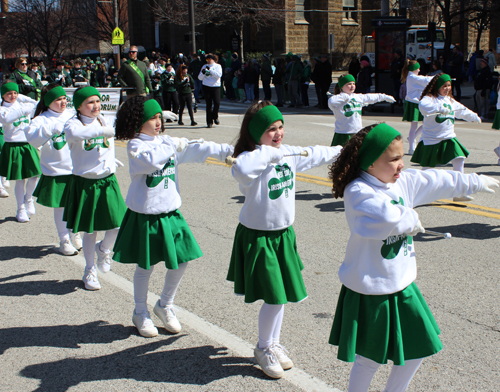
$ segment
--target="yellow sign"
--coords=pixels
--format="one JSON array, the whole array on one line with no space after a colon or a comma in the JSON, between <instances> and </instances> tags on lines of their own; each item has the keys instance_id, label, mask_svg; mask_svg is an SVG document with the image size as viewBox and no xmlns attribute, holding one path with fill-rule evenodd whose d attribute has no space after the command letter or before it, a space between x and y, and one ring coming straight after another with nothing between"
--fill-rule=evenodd
<instances>
[{"instance_id":1,"label":"yellow sign","mask_svg":"<svg viewBox=\"0 0 500 392\"><path fill-rule=\"evenodd\" d=\"M117 27L113 30L112 37L112 45L124 45L125 41L124 37L124 33Z\"/></svg>"}]
</instances>

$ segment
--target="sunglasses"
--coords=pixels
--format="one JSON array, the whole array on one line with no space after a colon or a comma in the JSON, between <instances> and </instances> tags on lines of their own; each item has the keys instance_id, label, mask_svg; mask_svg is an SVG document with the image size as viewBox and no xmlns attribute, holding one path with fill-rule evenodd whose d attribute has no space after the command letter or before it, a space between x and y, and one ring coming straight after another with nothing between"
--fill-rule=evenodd
<instances>
[{"instance_id":1,"label":"sunglasses","mask_svg":"<svg viewBox=\"0 0 500 392\"><path fill-rule=\"evenodd\" d=\"M26 63L21 63L22 66L27 65L29 64Z\"/></svg>"},{"instance_id":2,"label":"sunglasses","mask_svg":"<svg viewBox=\"0 0 500 392\"><path fill-rule=\"evenodd\" d=\"M137 51L129 51L129 53L137 53Z\"/></svg>"}]
</instances>

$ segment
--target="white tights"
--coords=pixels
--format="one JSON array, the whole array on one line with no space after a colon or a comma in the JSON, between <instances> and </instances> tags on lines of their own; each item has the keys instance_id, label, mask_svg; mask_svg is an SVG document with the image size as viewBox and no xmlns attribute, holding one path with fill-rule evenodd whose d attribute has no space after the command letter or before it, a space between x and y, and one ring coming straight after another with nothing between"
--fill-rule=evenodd
<instances>
[{"instance_id":1,"label":"white tights","mask_svg":"<svg viewBox=\"0 0 500 392\"><path fill-rule=\"evenodd\" d=\"M94 266L95 260L95 248L97 236L97 232L95 231L92 233L84 233L83 240L83 252L86 262L86 268L90 269ZM110 251L115 241L118 234L119 228L115 228L105 232L105 236L101 242L100 250L106 253Z\"/></svg>"},{"instance_id":2,"label":"white tights","mask_svg":"<svg viewBox=\"0 0 500 392\"><path fill-rule=\"evenodd\" d=\"M348 392L367 392L372 379L380 364L367 358L357 355L350 374L349 387ZM406 360L404 366L399 366L393 365L391 372L384 390L382 392L405 392L410 382L424 358L419 358L421 359Z\"/></svg>"},{"instance_id":3,"label":"white tights","mask_svg":"<svg viewBox=\"0 0 500 392\"><path fill-rule=\"evenodd\" d=\"M258 347L261 349L269 347L272 343L279 344L280 334L284 312L284 305L273 305L264 303L261 308L259 315L258 327L259 329L259 338Z\"/></svg>"},{"instance_id":4,"label":"white tights","mask_svg":"<svg viewBox=\"0 0 500 392\"><path fill-rule=\"evenodd\" d=\"M38 182L39 178L37 177L30 177L32 178L21 180L15 180L15 195L17 203L18 209L19 209L24 205L25 201L31 200L34 191Z\"/></svg>"},{"instance_id":5,"label":"white tights","mask_svg":"<svg viewBox=\"0 0 500 392\"><path fill-rule=\"evenodd\" d=\"M454 159L451 162L453 166L453 170L462 173L464 173L464 166L465 158L463 157L458 157Z\"/></svg>"},{"instance_id":6,"label":"white tights","mask_svg":"<svg viewBox=\"0 0 500 392\"><path fill-rule=\"evenodd\" d=\"M418 122L414 121L410 123L412 124L411 125L408 138L409 146L409 150L414 150L414 145L416 141L416 140L420 135L422 131L422 126L418 127Z\"/></svg>"},{"instance_id":7,"label":"white tights","mask_svg":"<svg viewBox=\"0 0 500 392\"><path fill-rule=\"evenodd\" d=\"M155 266L151 266L149 270L144 269L137 265L134 275L134 291L135 311L137 315L147 311L147 296L150 277ZM178 269L168 269L168 270L165 276L164 285L160 300L160 306L164 307L173 305L176 292L179 286L188 264L187 262L178 265Z\"/></svg>"},{"instance_id":8,"label":"white tights","mask_svg":"<svg viewBox=\"0 0 500 392\"><path fill-rule=\"evenodd\" d=\"M61 242L65 242L65 241L70 239L69 232L67 228L66 227L66 222L63 221L63 216L64 208L62 207L60 208L54 208L54 219L59 238Z\"/></svg>"}]
</instances>

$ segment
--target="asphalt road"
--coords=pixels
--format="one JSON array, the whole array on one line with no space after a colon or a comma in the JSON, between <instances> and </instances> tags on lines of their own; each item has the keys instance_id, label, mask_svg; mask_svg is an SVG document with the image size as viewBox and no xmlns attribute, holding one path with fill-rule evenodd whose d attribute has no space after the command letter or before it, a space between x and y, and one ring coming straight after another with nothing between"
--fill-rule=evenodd
<instances>
[{"instance_id":1,"label":"asphalt road","mask_svg":"<svg viewBox=\"0 0 500 392\"><path fill-rule=\"evenodd\" d=\"M294 224L300 253L305 267L303 274L309 296L303 303L286 305L281 341L289 350L296 366L282 380L270 380L253 364L252 349L257 340L257 317L261 303L244 304L242 298L234 295L232 284L225 280L242 197L228 167L211 160L203 164L185 164L180 167L179 178L183 204L181 210L205 256L190 263L176 297L183 332L172 336L160 328L160 336L148 340L138 335L131 321L133 308L132 281L134 266L114 263L110 273L100 276L102 290L95 292L85 291L81 280L84 265L83 256L64 257L54 252L58 239L50 209L37 205L37 213L28 224L16 223L14 194L0 202L0 391L129 391L346 391L351 365L336 359L336 349L327 343L340 285L337 275L349 234L342 201L333 199L327 178L327 167L321 167L297 176L296 219ZM424 361L408 391L498 391L500 350L499 271L498 267L500 195L479 194L468 204L443 201L416 209L424 226L431 230L451 233L454 238L447 240L421 234L415 239L419 274L417 282L440 327L444 350ZM500 141L500 132L491 129L491 123L478 124L456 123L457 138L471 151L464 170L490 175L500 179L500 167L492 150ZM310 108L301 110L285 109L285 144L305 146L317 144L329 145L334 131L331 112ZM210 129L204 127L204 110L196 113L197 127L170 125L167 130L170 135L232 143L236 138L246 105L223 103L221 113L221 125ZM364 124L386 121L407 136L410 124L401 122L401 115L368 112L364 117ZM118 142L116 156L126 164L116 172L124 198L130 183L125 147ZM157 266L150 281L150 311L163 286L165 267ZM391 366L382 366L373 380L370 391L382 391ZM405 165L412 168L407 155Z\"/></svg>"}]
</instances>

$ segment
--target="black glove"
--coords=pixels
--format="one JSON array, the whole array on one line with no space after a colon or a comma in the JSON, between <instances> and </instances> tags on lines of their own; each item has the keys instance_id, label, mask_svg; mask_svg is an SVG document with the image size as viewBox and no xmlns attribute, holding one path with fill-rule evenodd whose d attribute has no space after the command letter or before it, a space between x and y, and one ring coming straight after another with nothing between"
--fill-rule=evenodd
<instances>
[{"instance_id":1,"label":"black glove","mask_svg":"<svg viewBox=\"0 0 500 392\"><path fill-rule=\"evenodd\" d=\"M24 92L28 93L33 91L34 89L32 85L26 85L25 83L24 88Z\"/></svg>"}]
</instances>

